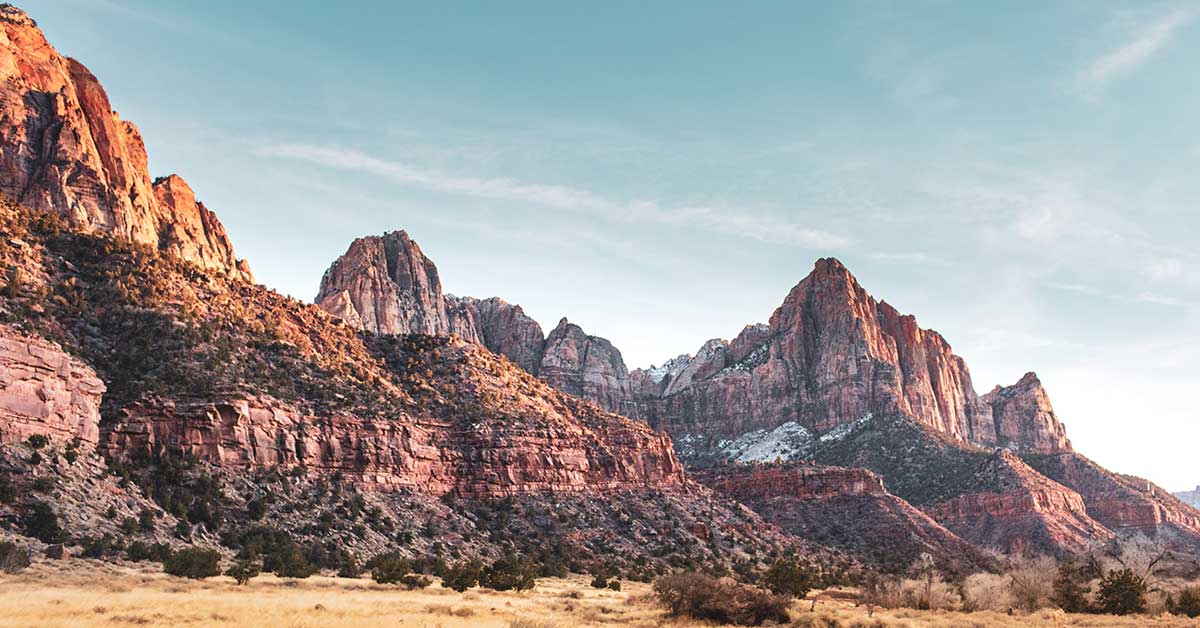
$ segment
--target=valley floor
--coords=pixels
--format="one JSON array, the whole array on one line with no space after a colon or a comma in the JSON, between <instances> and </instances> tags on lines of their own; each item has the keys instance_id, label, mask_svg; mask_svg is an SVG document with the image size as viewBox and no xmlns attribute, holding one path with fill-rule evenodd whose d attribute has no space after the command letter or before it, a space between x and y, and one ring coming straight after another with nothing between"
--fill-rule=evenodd
<instances>
[{"instance_id":1,"label":"valley floor","mask_svg":"<svg viewBox=\"0 0 1200 628\"><path fill-rule=\"evenodd\" d=\"M578 628L588 626L689 627L707 624L670 618L652 604L649 584L625 583L621 592L593 589L585 576L540 580L535 590L521 593L500 593L476 589L460 594L436 585L422 591L404 591L370 581L324 577L288 581L264 574L241 588L224 576L195 582L167 576L148 566L121 566L82 560L60 562L41 561L18 575L0 575L0 628L160 626L258 626L274 628L324 628L404 625L416 628L494 627L501 628ZM794 626L841 628L1077 626L1100 627L1130 626L1167 627L1198 626L1200 622L1179 617L1119 617L1066 614L1055 610L1014 617L996 613L925 612L905 609L876 611L872 617L842 594L832 591L815 594L793 606ZM810 611L813 599L817 600L815 613Z\"/></svg>"}]
</instances>

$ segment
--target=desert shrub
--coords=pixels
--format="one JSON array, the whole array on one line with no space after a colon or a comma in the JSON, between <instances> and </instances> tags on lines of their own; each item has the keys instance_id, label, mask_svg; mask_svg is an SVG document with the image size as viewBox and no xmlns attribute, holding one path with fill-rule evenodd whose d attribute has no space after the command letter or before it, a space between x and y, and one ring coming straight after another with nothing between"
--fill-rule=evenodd
<instances>
[{"instance_id":1,"label":"desert shrub","mask_svg":"<svg viewBox=\"0 0 1200 628\"><path fill-rule=\"evenodd\" d=\"M979 573L968 576L963 582L962 591L964 610L969 612L982 611L992 611L1003 612L1016 606L1011 592L1009 577L1001 574Z\"/></svg>"},{"instance_id":2,"label":"desert shrub","mask_svg":"<svg viewBox=\"0 0 1200 628\"><path fill-rule=\"evenodd\" d=\"M535 586L538 570L538 566L528 558L511 555L506 556L483 568L479 576L479 582L480 586L498 591L514 590L518 591L531 589Z\"/></svg>"},{"instance_id":3,"label":"desert shrub","mask_svg":"<svg viewBox=\"0 0 1200 628\"><path fill-rule=\"evenodd\" d=\"M164 543L155 543L149 544L139 540L135 540L128 544L126 551L126 558L131 561L147 561L164 562L172 553L170 546Z\"/></svg>"},{"instance_id":4,"label":"desert shrub","mask_svg":"<svg viewBox=\"0 0 1200 628\"><path fill-rule=\"evenodd\" d=\"M442 578L443 582L443 586L458 592L462 592L477 585L482 571L482 565L477 561L468 561L447 568Z\"/></svg>"},{"instance_id":5,"label":"desert shrub","mask_svg":"<svg viewBox=\"0 0 1200 628\"><path fill-rule=\"evenodd\" d=\"M0 503L7 504L12 503L16 496L16 491L7 472L0 470Z\"/></svg>"},{"instance_id":6,"label":"desert shrub","mask_svg":"<svg viewBox=\"0 0 1200 628\"><path fill-rule=\"evenodd\" d=\"M139 512L138 521L138 528L144 533L153 533L156 527L156 514L152 509L144 508Z\"/></svg>"},{"instance_id":7,"label":"desert shrub","mask_svg":"<svg viewBox=\"0 0 1200 628\"><path fill-rule=\"evenodd\" d=\"M126 535L130 535L136 532L138 525L137 520L131 517L126 517L121 522L119 526L120 530Z\"/></svg>"},{"instance_id":8,"label":"desert shrub","mask_svg":"<svg viewBox=\"0 0 1200 628\"><path fill-rule=\"evenodd\" d=\"M763 585L774 593L802 598L817 585L818 577L810 565L792 558L776 560L764 573L761 579Z\"/></svg>"},{"instance_id":9,"label":"desert shrub","mask_svg":"<svg viewBox=\"0 0 1200 628\"><path fill-rule=\"evenodd\" d=\"M593 588L602 589L606 588L608 584L607 578L602 574L598 574L594 575L591 585Z\"/></svg>"},{"instance_id":10,"label":"desert shrub","mask_svg":"<svg viewBox=\"0 0 1200 628\"><path fill-rule=\"evenodd\" d=\"M298 547L292 546L283 551L282 555L276 556L272 571L279 577L284 578L305 579L316 573L317 567L310 563Z\"/></svg>"},{"instance_id":11,"label":"desert shrub","mask_svg":"<svg viewBox=\"0 0 1200 628\"><path fill-rule=\"evenodd\" d=\"M401 577L398 581L400 586L407 590L424 589L431 585L433 581L431 578L417 574L409 573Z\"/></svg>"},{"instance_id":12,"label":"desert shrub","mask_svg":"<svg viewBox=\"0 0 1200 628\"><path fill-rule=\"evenodd\" d=\"M19 572L28 567L31 563L30 557L28 551L23 548L17 546L11 542L0 542L0 572L12 574Z\"/></svg>"},{"instance_id":13,"label":"desert shrub","mask_svg":"<svg viewBox=\"0 0 1200 628\"><path fill-rule=\"evenodd\" d=\"M614 577L608 583L608 589L615 591L621 591L621 583L619 579Z\"/></svg>"},{"instance_id":14,"label":"desert shrub","mask_svg":"<svg viewBox=\"0 0 1200 628\"><path fill-rule=\"evenodd\" d=\"M116 554L125 549L123 543L111 534L106 533L100 537L92 537L81 539L80 542L82 549L81 556L88 558L100 558Z\"/></svg>"},{"instance_id":15,"label":"desert shrub","mask_svg":"<svg viewBox=\"0 0 1200 628\"><path fill-rule=\"evenodd\" d=\"M931 579L874 578L869 580L861 595L861 602L886 608L910 608L924 610L952 610L958 607L961 599L955 588L941 579L940 575L936 575Z\"/></svg>"},{"instance_id":16,"label":"desert shrub","mask_svg":"<svg viewBox=\"0 0 1200 628\"><path fill-rule=\"evenodd\" d=\"M353 554L346 552L341 558L340 562L337 569L336 575L341 578L359 578L362 572L362 568L358 563L357 559Z\"/></svg>"},{"instance_id":17,"label":"desert shrub","mask_svg":"<svg viewBox=\"0 0 1200 628\"><path fill-rule=\"evenodd\" d=\"M757 626L769 621L780 623L788 621L787 609L790 598L756 587L738 583L730 578L718 578L694 572L673 574L660 577L654 583L654 596L673 615L730 624Z\"/></svg>"},{"instance_id":18,"label":"desert shrub","mask_svg":"<svg viewBox=\"0 0 1200 628\"><path fill-rule=\"evenodd\" d=\"M1015 607L1028 612L1032 612L1051 605L1054 592L1054 585L1058 572L1058 563L1052 558L1044 556L1040 557L1024 557L1015 559L1009 569L1010 586Z\"/></svg>"},{"instance_id":19,"label":"desert shrub","mask_svg":"<svg viewBox=\"0 0 1200 628\"><path fill-rule=\"evenodd\" d=\"M517 618L508 623L507 628L559 628L558 625L552 622L542 620L526 618Z\"/></svg>"},{"instance_id":20,"label":"desert shrub","mask_svg":"<svg viewBox=\"0 0 1200 628\"><path fill-rule=\"evenodd\" d=\"M1178 615L1184 615L1190 618L1194 618L1200 616L1200 587L1189 587L1181 590L1167 598L1167 609L1170 613Z\"/></svg>"},{"instance_id":21,"label":"desert shrub","mask_svg":"<svg viewBox=\"0 0 1200 628\"><path fill-rule=\"evenodd\" d=\"M31 487L34 492L43 493L48 493L54 490L55 486L54 480L49 477L38 477L32 483Z\"/></svg>"},{"instance_id":22,"label":"desert shrub","mask_svg":"<svg viewBox=\"0 0 1200 628\"><path fill-rule=\"evenodd\" d=\"M1097 607L1101 612L1110 614L1123 615L1144 612L1146 604L1145 596L1148 590L1148 585L1145 579L1137 575L1127 568L1118 570L1111 570L1101 579L1097 595Z\"/></svg>"},{"instance_id":23,"label":"desert shrub","mask_svg":"<svg viewBox=\"0 0 1200 628\"><path fill-rule=\"evenodd\" d=\"M261 568L260 564L254 561L246 560L238 560L225 571L225 575L234 579L238 585L243 585L261 573Z\"/></svg>"},{"instance_id":24,"label":"desert shrub","mask_svg":"<svg viewBox=\"0 0 1200 628\"><path fill-rule=\"evenodd\" d=\"M1084 613L1092 609L1088 598L1091 589L1079 580L1080 579L1074 570L1065 567L1060 569L1059 573L1054 583L1052 601L1055 605L1064 611L1071 613Z\"/></svg>"},{"instance_id":25,"label":"desert shrub","mask_svg":"<svg viewBox=\"0 0 1200 628\"><path fill-rule=\"evenodd\" d=\"M412 559L412 570L417 573L440 577L444 576L448 568L447 564L443 558L434 556L423 556Z\"/></svg>"},{"instance_id":26,"label":"desert shrub","mask_svg":"<svg viewBox=\"0 0 1200 628\"><path fill-rule=\"evenodd\" d=\"M45 447L50 442L46 436L39 434L35 434L30 436L27 440L28 445L35 450Z\"/></svg>"},{"instance_id":27,"label":"desert shrub","mask_svg":"<svg viewBox=\"0 0 1200 628\"><path fill-rule=\"evenodd\" d=\"M216 550L201 548L186 548L173 553L163 564L164 572L170 575L193 579L202 579L220 574L219 562L220 556Z\"/></svg>"},{"instance_id":28,"label":"desert shrub","mask_svg":"<svg viewBox=\"0 0 1200 628\"><path fill-rule=\"evenodd\" d=\"M394 552L374 557L370 562L371 576L374 581L381 584L396 584L411 571L411 563L400 555Z\"/></svg>"},{"instance_id":29,"label":"desert shrub","mask_svg":"<svg viewBox=\"0 0 1200 628\"><path fill-rule=\"evenodd\" d=\"M24 529L27 535L49 544L62 543L65 539L65 534L60 525L57 515L49 504L40 501L36 501L31 504L30 512L24 520Z\"/></svg>"}]
</instances>

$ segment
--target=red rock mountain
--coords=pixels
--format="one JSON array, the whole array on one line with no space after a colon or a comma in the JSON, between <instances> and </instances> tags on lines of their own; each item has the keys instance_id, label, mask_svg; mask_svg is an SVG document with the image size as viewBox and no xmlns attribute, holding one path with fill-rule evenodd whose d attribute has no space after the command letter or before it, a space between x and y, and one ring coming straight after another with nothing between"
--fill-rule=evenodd
<instances>
[{"instance_id":1,"label":"red rock mountain","mask_svg":"<svg viewBox=\"0 0 1200 628\"><path fill-rule=\"evenodd\" d=\"M587 334L564 318L546 337L540 325L517 306L495 297L483 300L444 295L436 266L404 231L355 239L345 254L335 261L324 275L315 302L321 308L357 328L379 334L420 333L438 335L454 335L505 356L527 372L537 376L562 391L593 401L603 408L632 416L637 413L627 369L619 351L607 340Z\"/></svg>"},{"instance_id":2,"label":"red rock mountain","mask_svg":"<svg viewBox=\"0 0 1200 628\"><path fill-rule=\"evenodd\" d=\"M191 189L176 175L152 182L142 137L133 123L118 118L97 78L76 60L61 56L47 41L32 19L16 8L5 4L0 10L0 100L0 191L19 204L56 212L75 226L154 246L204 268L246 280L253 280L247 264L235 258L226 232L210 211L196 201Z\"/></svg>"}]
</instances>

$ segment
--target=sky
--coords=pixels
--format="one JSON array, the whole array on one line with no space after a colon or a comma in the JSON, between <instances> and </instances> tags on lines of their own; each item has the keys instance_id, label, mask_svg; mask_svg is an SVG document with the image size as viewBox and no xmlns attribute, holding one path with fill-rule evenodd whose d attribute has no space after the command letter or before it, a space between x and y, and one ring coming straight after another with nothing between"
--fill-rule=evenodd
<instances>
[{"instance_id":1,"label":"sky","mask_svg":"<svg viewBox=\"0 0 1200 628\"><path fill-rule=\"evenodd\" d=\"M548 331L563 316L618 346L631 370L694 351L709 337L733 338L745 324L764 321L819 257L839 257L870 292L942 333L969 363L979 393L1037 371L1078 450L1114 470L1144 476L1174 491L1200 484L1195 452L1200 433L1200 274L1200 3L1068 1L958 2L427 2L30 0L20 2L61 52L80 59L102 80L118 113L141 127L155 175L178 172L220 218L262 284L311 301L324 270L356 237L405 228L438 266L447 292L519 302Z\"/></svg>"}]
</instances>

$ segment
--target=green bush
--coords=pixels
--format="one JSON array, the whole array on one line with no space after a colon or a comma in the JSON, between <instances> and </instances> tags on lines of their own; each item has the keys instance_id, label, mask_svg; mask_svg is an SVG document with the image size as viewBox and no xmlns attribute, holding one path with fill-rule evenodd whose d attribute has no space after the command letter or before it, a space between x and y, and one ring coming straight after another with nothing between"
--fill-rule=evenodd
<instances>
[{"instance_id":1,"label":"green bush","mask_svg":"<svg viewBox=\"0 0 1200 628\"><path fill-rule=\"evenodd\" d=\"M432 584L432 579L426 576L410 573L399 578L399 583L404 589L409 590L424 589Z\"/></svg>"},{"instance_id":2,"label":"green bush","mask_svg":"<svg viewBox=\"0 0 1200 628\"><path fill-rule=\"evenodd\" d=\"M39 434L34 434L29 437L27 441L28 444L32 449L37 450L46 446L50 442L46 436Z\"/></svg>"},{"instance_id":3,"label":"green bush","mask_svg":"<svg viewBox=\"0 0 1200 628\"><path fill-rule=\"evenodd\" d=\"M49 504L39 501L32 502L30 513L24 520L23 525L26 535L30 536L48 544L55 544L62 543L65 539L65 534L60 525L57 515Z\"/></svg>"},{"instance_id":4,"label":"green bush","mask_svg":"<svg viewBox=\"0 0 1200 628\"><path fill-rule=\"evenodd\" d=\"M511 555L506 556L483 568L479 576L479 582L480 586L498 591L514 590L518 591L532 589L535 585L539 567L532 561L527 558Z\"/></svg>"},{"instance_id":5,"label":"green bush","mask_svg":"<svg viewBox=\"0 0 1200 628\"><path fill-rule=\"evenodd\" d=\"M1124 615L1145 612L1145 596L1148 590L1148 584L1143 578L1135 574L1130 569L1110 570L1101 580L1097 596L1098 608L1101 612L1109 614Z\"/></svg>"},{"instance_id":6,"label":"green bush","mask_svg":"<svg viewBox=\"0 0 1200 628\"><path fill-rule=\"evenodd\" d=\"M282 556L277 557L276 563L273 570L278 577L301 579L307 578L316 573L317 567L311 564L301 552L298 547L293 546L284 551Z\"/></svg>"},{"instance_id":7,"label":"green bush","mask_svg":"<svg viewBox=\"0 0 1200 628\"><path fill-rule=\"evenodd\" d=\"M170 575L193 579L201 579L221 574L219 566L220 556L216 550L200 548L186 548L173 553L163 564L164 572Z\"/></svg>"},{"instance_id":8,"label":"green bush","mask_svg":"<svg viewBox=\"0 0 1200 628\"><path fill-rule=\"evenodd\" d=\"M608 584L607 578L602 574L598 574L594 575L591 585L593 588L602 589L606 588Z\"/></svg>"},{"instance_id":9,"label":"green bush","mask_svg":"<svg viewBox=\"0 0 1200 628\"><path fill-rule=\"evenodd\" d=\"M482 567L480 561L468 561L447 568L442 578L444 587L451 589L458 592L462 592L479 584Z\"/></svg>"},{"instance_id":10,"label":"green bush","mask_svg":"<svg viewBox=\"0 0 1200 628\"><path fill-rule=\"evenodd\" d=\"M261 567L259 563L255 561L245 560L238 560L225 571L225 575L234 579L238 585L243 585L261 573Z\"/></svg>"},{"instance_id":11,"label":"green bush","mask_svg":"<svg viewBox=\"0 0 1200 628\"><path fill-rule=\"evenodd\" d=\"M1180 591L1176 594L1168 597L1167 609L1170 613L1178 615L1184 615L1190 618L1195 618L1200 616L1200 587L1188 587Z\"/></svg>"},{"instance_id":12,"label":"green bush","mask_svg":"<svg viewBox=\"0 0 1200 628\"><path fill-rule=\"evenodd\" d=\"M394 552L374 557L370 562L372 579L376 582L382 584L395 584L411 572L411 563L400 555Z\"/></svg>"},{"instance_id":13,"label":"green bush","mask_svg":"<svg viewBox=\"0 0 1200 628\"><path fill-rule=\"evenodd\" d=\"M758 626L768 621L785 624L789 619L787 611L790 599L753 586L738 583L730 578L718 578L698 573L678 573L658 578L654 584L654 594L661 604L673 615L730 624Z\"/></svg>"},{"instance_id":14,"label":"green bush","mask_svg":"<svg viewBox=\"0 0 1200 628\"><path fill-rule=\"evenodd\" d=\"M762 583L764 587L776 594L792 596L798 598L802 598L817 585L818 577L809 565L794 559L780 559L771 565L762 576Z\"/></svg>"},{"instance_id":15,"label":"green bush","mask_svg":"<svg viewBox=\"0 0 1200 628\"><path fill-rule=\"evenodd\" d=\"M613 577L608 583L608 589L615 591L621 591L621 584L619 578Z\"/></svg>"},{"instance_id":16,"label":"green bush","mask_svg":"<svg viewBox=\"0 0 1200 628\"><path fill-rule=\"evenodd\" d=\"M148 544L140 540L135 540L128 544L126 551L126 559L137 562L142 561L164 562L171 556L172 552L170 546L165 543L156 543Z\"/></svg>"},{"instance_id":17,"label":"green bush","mask_svg":"<svg viewBox=\"0 0 1200 628\"><path fill-rule=\"evenodd\" d=\"M31 564L30 556L26 550L17 546L13 543L9 542L0 542L0 572L13 574L23 570Z\"/></svg>"},{"instance_id":18,"label":"green bush","mask_svg":"<svg viewBox=\"0 0 1200 628\"><path fill-rule=\"evenodd\" d=\"M1059 572L1053 586L1052 602L1064 611L1070 613L1084 613L1090 611L1091 607L1087 596L1090 590L1086 585L1082 584L1071 570L1063 568Z\"/></svg>"}]
</instances>

